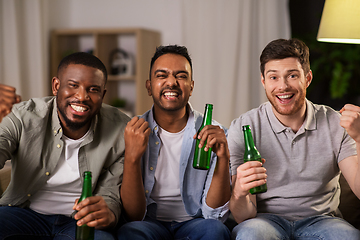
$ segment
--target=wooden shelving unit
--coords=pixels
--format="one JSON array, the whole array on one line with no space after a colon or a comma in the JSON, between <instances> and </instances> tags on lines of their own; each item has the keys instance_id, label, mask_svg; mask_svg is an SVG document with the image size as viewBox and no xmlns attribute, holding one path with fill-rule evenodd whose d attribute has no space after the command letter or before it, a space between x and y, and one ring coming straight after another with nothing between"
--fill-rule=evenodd
<instances>
[{"instance_id":1,"label":"wooden shelving unit","mask_svg":"<svg viewBox=\"0 0 360 240\"><path fill-rule=\"evenodd\" d=\"M151 58L155 51L156 47L160 45L160 33L156 31L139 28L115 29L106 29L98 28L96 29L57 29L52 31L51 38L51 77L56 76L57 68L59 63L63 57L72 52L83 51L90 51L96 56L104 62L108 72L108 76L107 91L104 102L109 104L115 98L122 98L126 100L128 104L125 109L135 115L140 115L151 108L152 104L152 100L148 95L145 86L145 82L148 78L150 62ZM111 74L111 61L110 56L112 51L119 48L129 52L133 58L134 66L134 70L132 74L124 76Z\"/></svg>"}]
</instances>

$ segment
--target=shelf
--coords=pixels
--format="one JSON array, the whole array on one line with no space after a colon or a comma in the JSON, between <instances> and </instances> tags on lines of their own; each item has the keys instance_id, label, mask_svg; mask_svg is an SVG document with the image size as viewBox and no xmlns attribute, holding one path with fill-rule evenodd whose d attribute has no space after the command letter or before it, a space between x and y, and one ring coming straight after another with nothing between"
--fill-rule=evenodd
<instances>
[{"instance_id":1,"label":"shelf","mask_svg":"<svg viewBox=\"0 0 360 240\"><path fill-rule=\"evenodd\" d=\"M52 31L51 38L51 78L56 75L57 67L62 58L71 53L81 51L91 52L103 62L107 69L108 73L107 92L104 99L104 103L110 103L115 98L122 98L126 100L128 105L124 108L134 114L132 115L140 115L151 108L152 104L152 100L148 95L145 86L145 82L148 78L149 66L152 56L155 51L156 47L160 45L160 33L156 31L139 28L96 28L94 29L57 29ZM132 71L123 76L111 74L114 67L111 55L115 49L121 49L125 51L133 63L133 65L128 65Z\"/></svg>"}]
</instances>

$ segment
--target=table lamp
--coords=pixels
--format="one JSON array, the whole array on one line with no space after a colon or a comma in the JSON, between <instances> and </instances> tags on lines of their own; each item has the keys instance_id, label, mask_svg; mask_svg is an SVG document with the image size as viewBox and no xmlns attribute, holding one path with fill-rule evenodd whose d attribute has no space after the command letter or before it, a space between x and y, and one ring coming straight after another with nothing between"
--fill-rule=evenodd
<instances>
[{"instance_id":1,"label":"table lamp","mask_svg":"<svg viewBox=\"0 0 360 240\"><path fill-rule=\"evenodd\" d=\"M320 24L317 37L317 41L328 42L345 43L360 44L360 0L326 0L324 6L323 10Z\"/></svg>"}]
</instances>

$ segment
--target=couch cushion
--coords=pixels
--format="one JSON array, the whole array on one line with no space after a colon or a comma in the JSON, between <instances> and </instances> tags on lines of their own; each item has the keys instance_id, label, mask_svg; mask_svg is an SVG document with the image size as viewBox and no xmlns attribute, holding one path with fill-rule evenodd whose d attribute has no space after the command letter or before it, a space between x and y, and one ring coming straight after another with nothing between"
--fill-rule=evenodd
<instances>
[{"instance_id":1,"label":"couch cushion","mask_svg":"<svg viewBox=\"0 0 360 240\"><path fill-rule=\"evenodd\" d=\"M360 230L360 201L352 191L349 186L342 174L341 173L340 180L340 185L341 189L340 202L339 208L342 214L344 219L346 220L355 227Z\"/></svg>"},{"instance_id":2,"label":"couch cushion","mask_svg":"<svg viewBox=\"0 0 360 240\"><path fill-rule=\"evenodd\" d=\"M3 167L0 171L0 195L5 191L10 181L11 177L11 162L9 161L8 160L5 164L4 169Z\"/></svg>"}]
</instances>

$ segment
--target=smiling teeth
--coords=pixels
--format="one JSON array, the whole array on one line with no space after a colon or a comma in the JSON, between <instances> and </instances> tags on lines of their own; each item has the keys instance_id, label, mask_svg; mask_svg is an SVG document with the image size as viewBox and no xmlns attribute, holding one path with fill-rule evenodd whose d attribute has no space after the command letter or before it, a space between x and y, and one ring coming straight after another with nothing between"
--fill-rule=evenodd
<instances>
[{"instance_id":1,"label":"smiling teeth","mask_svg":"<svg viewBox=\"0 0 360 240\"><path fill-rule=\"evenodd\" d=\"M166 96L177 96L177 93L173 92L167 92L163 94Z\"/></svg>"},{"instance_id":2,"label":"smiling teeth","mask_svg":"<svg viewBox=\"0 0 360 240\"><path fill-rule=\"evenodd\" d=\"M80 112L85 112L87 109L84 107L74 105L70 105L75 111Z\"/></svg>"},{"instance_id":3,"label":"smiling teeth","mask_svg":"<svg viewBox=\"0 0 360 240\"><path fill-rule=\"evenodd\" d=\"M282 99L289 98L293 95L288 94L290 95L285 95L277 96Z\"/></svg>"}]
</instances>

